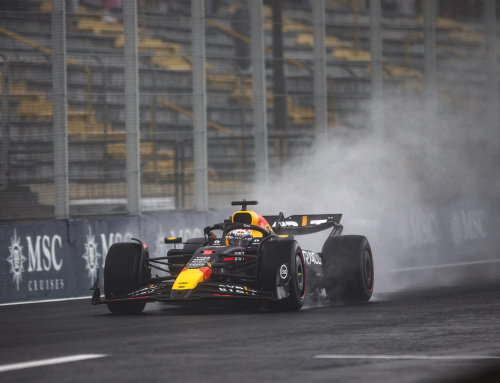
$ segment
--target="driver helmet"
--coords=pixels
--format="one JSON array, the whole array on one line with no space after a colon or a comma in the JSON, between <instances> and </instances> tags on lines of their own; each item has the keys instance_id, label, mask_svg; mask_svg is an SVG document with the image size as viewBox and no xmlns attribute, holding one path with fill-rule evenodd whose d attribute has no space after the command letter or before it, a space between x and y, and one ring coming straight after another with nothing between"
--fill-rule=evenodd
<instances>
[{"instance_id":1,"label":"driver helmet","mask_svg":"<svg viewBox=\"0 0 500 383\"><path fill-rule=\"evenodd\" d=\"M251 230L245 229L236 229L229 232L227 238L229 245L234 246L239 246L246 247L251 246L252 242L252 235Z\"/></svg>"}]
</instances>

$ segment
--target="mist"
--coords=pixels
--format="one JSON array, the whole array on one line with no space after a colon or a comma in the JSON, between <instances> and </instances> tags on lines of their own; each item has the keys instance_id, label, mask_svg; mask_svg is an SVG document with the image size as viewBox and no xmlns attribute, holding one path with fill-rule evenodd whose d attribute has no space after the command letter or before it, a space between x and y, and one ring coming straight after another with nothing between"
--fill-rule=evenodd
<instances>
[{"instance_id":1,"label":"mist","mask_svg":"<svg viewBox=\"0 0 500 383\"><path fill-rule=\"evenodd\" d=\"M316 144L311 152L291 159L279 174L271 175L269 187L257 186L254 194L259 201L259 210L265 214L276 214L280 211L286 214L342 213L343 234L364 234L371 244L374 255L375 273L375 293L444 285L452 285L463 282L464 273L480 280L489 268L442 267L458 261L466 262L490 256L497 257L496 245L489 232L499 230L485 216L489 207L483 203L494 199L498 191L498 172L487 143L491 135L484 120L484 111L480 108L459 108L444 101L437 106L435 115L426 111L422 98L418 96L385 100L385 132L378 136L365 130L330 129L330 141ZM328 231L317 235L296 237L303 248L320 252ZM479 222L476 236L467 237L469 216L477 213ZM477 252L473 241L481 241L481 254ZM456 203L466 206L463 211L454 207ZM468 246L470 251L466 254L461 250ZM458 256L454 246L461 249Z\"/></svg>"}]
</instances>

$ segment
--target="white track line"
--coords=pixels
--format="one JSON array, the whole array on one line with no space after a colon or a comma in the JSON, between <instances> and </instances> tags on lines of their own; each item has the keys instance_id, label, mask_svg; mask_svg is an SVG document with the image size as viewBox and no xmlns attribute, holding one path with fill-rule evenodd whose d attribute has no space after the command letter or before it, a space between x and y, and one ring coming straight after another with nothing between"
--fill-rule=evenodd
<instances>
[{"instance_id":1,"label":"white track line","mask_svg":"<svg viewBox=\"0 0 500 383\"><path fill-rule=\"evenodd\" d=\"M97 358L102 358L108 355L102 354L81 354L79 355L47 359L35 361L14 364L0 365L0 373L10 371L44 366L85 360Z\"/></svg>"},{"instance_id":2,"label":"white track line","mask_svg":"<svg viewBox=\"0 0 500 383\"><path fill-rule=\"evenodd\" d=\"M69 298L51 299L47 300L31 301L24 301L18 302L6 303L0 304L0 306L1 306L21 305L26 304L45 303L54 302L67 301L76 300L87 299L91 299L91 296L88 296L84 297L77 297Z\"/></svg>"},{"instance_id":3,"label":"white track line","mask_svg":"<svg viewBox=\"0 0 500 383\"><path fill-rule=\"evenodd\" d=\"M396 269L386 271L381 273L393 273L411 271L424 270L444 268L455 267L474 265L496 263L500 263L500 259L496 260L489 260L473 261L454 263L445 264L437 265L421 266Z\"/></svg>"},{"instance_id":4,"label":"white track line","mask_svg":"<svg viewBox=\"0 0 500 383\"><path fill-rule=\"evenodd\" d=\"M500 359L500 356L480 355L338 355L332 354L334 355L317 355L313 358L322 359L373 359L396 360L400 359L405 360L483 360Z\"/></svg>"}]
</instances>

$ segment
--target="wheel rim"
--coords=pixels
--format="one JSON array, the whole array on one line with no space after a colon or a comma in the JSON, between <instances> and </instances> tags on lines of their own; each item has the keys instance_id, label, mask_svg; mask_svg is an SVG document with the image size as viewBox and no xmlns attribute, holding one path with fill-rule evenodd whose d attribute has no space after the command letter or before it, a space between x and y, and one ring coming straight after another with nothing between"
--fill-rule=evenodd
<instances>
[{"instance_id":1,"label":"wheel rim","mask_svg":"<svg viewBox=\"0 0 500 383\"><path fill-rule=\"evenodd\" d=\"M297 287L299 294L300 298L303 299L305 295L305 269L303 261L302 255L299 251L296 255L296 257L295 261L296 267L295 274L297 282Z\"/></svg>"},{"instance_id":2,"label":"wheel rim","mask_svg":"<svg viewBox=\"0 0 500 383\"><path fill-rule=\"evenodd\" d=\"M365 287L368 292L372 292L373 288L374 276L373 262L371 252L368 247L367 249L366 247L364 254L364 275Z\"/></svg>"}]
</instances>

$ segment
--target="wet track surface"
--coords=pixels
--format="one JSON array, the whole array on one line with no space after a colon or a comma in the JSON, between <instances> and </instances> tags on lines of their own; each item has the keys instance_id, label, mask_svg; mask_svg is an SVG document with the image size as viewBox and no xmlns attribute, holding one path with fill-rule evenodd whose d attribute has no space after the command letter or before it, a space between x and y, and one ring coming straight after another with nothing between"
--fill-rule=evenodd
<instances>
[{"instance_id":1,"label":"wet track surface","mask_svg":"<svg viewBox=\"0 0 500 383\"><path fill-rule=\"evenodd\" d=\"M156 382L410 382L469 381L470 377L490 371L500 366L500 359L433 360L429 359L390 360L370 359L317 359L317 355L379 355L444 356L477 355L500 356L500 284L483 286L439 289L416 292L380 295L368 304L317 308L285 313L273 313L262 310L206 309L190 309L150 304L143 315L122 317L109 314L106 306L92 307L88 300L81 300L0 307L0 365L82 354L107 354L102 358L10 371L0 373L0 382L130 382L135 381ZM494 373L495 378L491 380L492 375L482 381L500 381L500 374Z\"/></svg>"}]
</instances>

